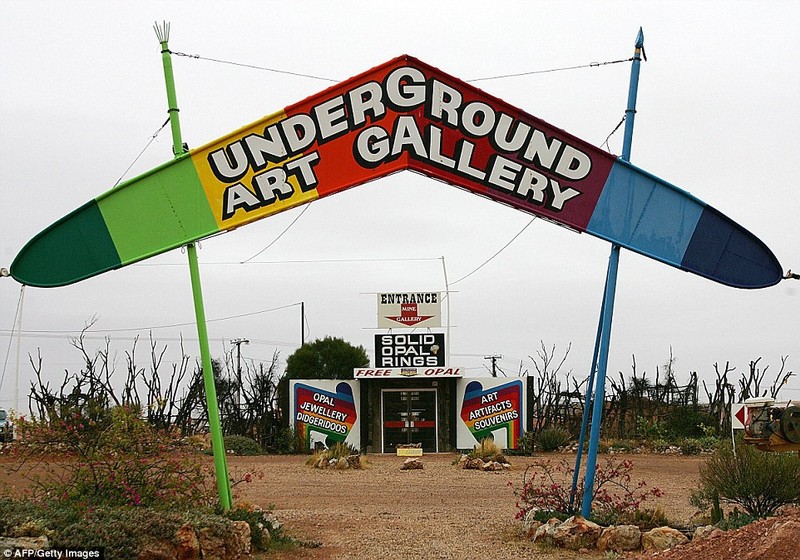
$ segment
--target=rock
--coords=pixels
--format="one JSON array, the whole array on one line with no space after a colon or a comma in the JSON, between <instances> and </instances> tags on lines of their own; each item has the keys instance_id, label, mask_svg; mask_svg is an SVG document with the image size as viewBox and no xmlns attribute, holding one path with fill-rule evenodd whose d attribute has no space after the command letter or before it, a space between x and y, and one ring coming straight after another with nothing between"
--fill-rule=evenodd
<instances>
[{"instance_id":1,"label":"rock","mask_svg":"<svg viewBox=\"0 0 800 560\"><path fill-rule=\"evenodd\" d=\"M711 534L718 528L713 525L706 525L704 526L697 527L693 533L692 540L702 540L710 538Z\"/></svg>"},{"instance_id":2,"label":"rock","mask_svg":"<svg viewBox=\"0 0 800 560\"><path fill-rule=\"evenodd\" d=\"M197 534L203 560L227 560L224 538L214 535L210 529L206 527L199 530Z\"/></svg>"},{"instance_id":3,"label":"rock","mask_svg":"<svg viewBox=\"0 0 800 560\"><path fill-rule=\"evenodd\" d=\"M0 538L0 550L26 549L39 550L46 549L50 547L49 539L43 535L38 537Z\"/></svg>"},{"instance_id":4,"label":"rock","mask_svg":"<svg viewBox=\"0 0 800 560\"><path fill-rule=\"evenodd\" d=\"M251 550L251 530L249 524L245 521L232 521L229 537L226 540L226 551L229 558L237 558L243 555L249 555Z\"/></svg>"},{"instance_id":5,"label":"rock","mask_svg":"<svg viewBox=\"0 0 800 560\"><path fill-rule=\"evenodd\" d=\"M137 560L175 560L176 556L176 546L171 542L167 540L158 540L145 543L138 551Z\"/></svg>"},{"instance_id":6,"label":"rock","mask_svg":"<svg viewBox=\"0 0 800 560\"><path fill-rule=\"evenodd\" d=\"M479 458L470 458L468 457L466 462L464 463L463 468L466 469L478 470L482 470L484 466L484 461Z\"/></svg>"},{"instance_id":7,"label":"rock","mask_svg":"<svg viewBox=\"0 0 800 560\"><path fill-rule=\"evenodd\" d=\"M538 511L534 509L530 509L524 516L522 520L523 525L523 529L525 533L527 538L532 539L536 531L543 523L535 518Z\"/></svg>"},{"instance_id":8,"label":"rock","mask_svg":"<svg viewBox=\"0 0 800 560\"><path fill-rule=\"evenodd\" d=\"M578 550L581 548L594 548L600 536L602 529L598 524L587 520L580 516L572 516L556 527L553 534L555 545L572 550Z\"/></svg>"},{"instance_id":9,"label":"rock","mask_svg":"<svg viewBox=\"0 0 800 560\"><path fill-rule=\"evenodd\" d=\"M499 471L504 470L502 464L498 462L494 461L490 461L483 464L481 470L486 471Z\"/></svg>"},{"instance_id":10,"label":"rock","mask_svg":"<svg viewBox=\"0 0 800 560\"><path fill-rule=\"evenodd\" d=\"M465 454L462 454L459 460L458 465L462 468L466 468L466 464L469 460L469 456Z\"/></svg>"},{"instance_id":11,"label":"rock","mask_svg":"<svg viewBox=\"0 0 800 560\"><path fill-rule=\"evenodd\" d=\"M715 528L710 534L708 538L710 539L714 539L723 536L726 532L719 528Z\"/></svg>"},{"instance_id":12,"label":"rock","mask_svg":"<svg viewBox=\"0 0 800 560\"><path fill-rule=\"evenodd\" d=\"M332 468L336 467L338 463L338 459L337 458L333 458L327 461L327 466Z\"/></svg>"},{"instance_id":13,"label":"rock","mask_svg":"<svg viewBox=\"0 0 800 560\"><path fill-rule=\"evenodd\" d=\"M198 560L200 557L200 545L196 534L191 524L185 524L176 531L174 538L176 549L176 556L177 560Z\"/></svg>"},{"instance_id":14,"label":"rock","mask_svg":"<svg viewBox=\"0 0 800 560\"><path fill-rule=\"evenodd\" d=\"M506 462L507 463L502 463L502 466L504 470L511 470L512 467L511 464Z\"/></svg>"},{"instance_id":15,"label":"rock","mask_svg":"<svg viewBox=\"0 0 800 560\"><path fill-rule=\"evenodd\" d=\"M679 531L670 527L658 527L642 534L642 547L645 552L663 551L688 542L688 538Z\"/></svg>"},{"instance_id":16,"label":"rock","mask_svg":"<svg viewBox=\"0 0 800 560\"><path fill-rule=\"evenodd\" d=\"M555 529L562 523L558 518L552 518L537 528L532 538L532 542L538 542L551 545L555 544L554 535Z\"/></svg>"},{"instance_id":17,"label":"rock","mask_svg":"<svg viewBox=\"0 0 800 560\"><path fill-rule=\"evenodd\" d=\"M405 460L401 466L401 470L408 470L423 469L423 463L417 458L412 457Z\"/></svg>"},{"instance_id":18,"label":"rock","mask_svg":"<svg viewBox=\"0 0 800 560\"><path fill-rule=\"evenodd\" d=\"M361 456L357 454L347 456L346 460L349 468L356 469L361 469Z\"/></svg>"},{"instance_id":19,"label":"rock","mask_svg":"<svg viewBox=\"0 0 800 560\"><path fill-rule=\"evenodd\" d=\"M493 461L494 461L501 464L510 462L507 459L502 453L498 453L493 459Z\"/></svg>"},{"instance_id":20,"label":"rock","mask_svg":"<svg viewBox=\"0 0 800 560\"><path fill-rule=\"evenodd\" d=\"M641 546L642 534L638 526L631 525L610 526L603 530L597 542L598 549L602 551L608 551L618 552L638 550Z\"/></svg>"}]
</instances>

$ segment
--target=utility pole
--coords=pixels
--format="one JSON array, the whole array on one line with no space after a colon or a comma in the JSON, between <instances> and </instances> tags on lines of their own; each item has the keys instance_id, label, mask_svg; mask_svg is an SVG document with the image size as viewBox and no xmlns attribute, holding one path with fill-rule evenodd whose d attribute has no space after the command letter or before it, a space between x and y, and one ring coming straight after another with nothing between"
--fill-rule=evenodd
<instances>
[{"instance_id":1,"label":"utility pole","mask_svg":"<svg viewBox=\"0 0 800 560\"><path fill-rule=\"evenodd\" d=\"M491 372L493 377L497 377L497 366L496 364L498 359L502 359L502 355L487 355L489 356L484 356L484 359L491 360L492 364L492 368Z\"/></svg>"},{"instance_id":2,"label":"utility pole","mask_svg":"<svg viewBox=\"0 0 800 560\"><path fill-rule=\"evenodd\" d=\"M241 364L241 344L249 344L249 340L244 338L236 338L231 341L231 344L236 346L237 350L237 366L236 370L237 380L237 410L241 412L241 389L242 385Z\"/></svg>"},{"instance_id":3,"label":"utility pole","mask_svg":"<svg viewBox=\"0 0 800 560\"><path fill-rule=\"evenodd\" d=\"M302 301L300 302L301 306L301 342L300 346L302 347L304 345L305 337L305 323L304 302Z\"/></svg>"}]
</instances>

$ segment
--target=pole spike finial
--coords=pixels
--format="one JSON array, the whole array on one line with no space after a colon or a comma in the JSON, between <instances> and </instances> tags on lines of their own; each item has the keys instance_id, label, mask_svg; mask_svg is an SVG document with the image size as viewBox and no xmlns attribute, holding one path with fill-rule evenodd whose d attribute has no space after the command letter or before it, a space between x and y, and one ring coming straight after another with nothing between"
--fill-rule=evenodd
<instances>
[{"instance_id":1,"label":"pole spike finial","mask_svg":"<svg viewBox=\"0 0 800 560\"><path fill-rule=\"evenodd\" d=\"M640 27L637 35L635 47L637 51L641 50L643 59L647 62L647 58L644 49L644 39L643 30L641 26Z\"/></svg>"},{"instance_id":2,"label":"pole spike finial","mask_svg":"<svg viewBox=\"0 0 800 560\"><path fill-rule=\"evenodd\" d=\"M166 21L162 21L161 25L157 22L154 23L154 30L158 39L160 43L164 43L169 41L170 23Z\"/></svg>"}]
</instances>

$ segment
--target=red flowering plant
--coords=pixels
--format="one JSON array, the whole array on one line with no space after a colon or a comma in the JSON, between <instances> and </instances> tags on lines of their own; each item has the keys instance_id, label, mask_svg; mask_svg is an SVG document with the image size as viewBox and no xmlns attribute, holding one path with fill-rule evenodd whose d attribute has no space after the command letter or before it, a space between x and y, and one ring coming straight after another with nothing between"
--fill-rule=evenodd
<instances>
[{"instance_id":1,"label":"red flowering plant","mask_svg":"<svg viewBox=\"0 0 800 560\"><path fill-rule=\"evenodd\" d=\"M642 505L649 497L662 497L662 491L655 487L648 488L645 481L634 482L632 477L633 463L629 460L616 461L611 457L607 457L604 465L596 464L592 501L592 519L606 525L619 523L648 524L648 520L664 516L656 510L642 510ZM517 519L524 519L531 511L537 520L544 521L552 517L565 518L580 511L584 489L584 481L579 479L574 496L572 494L572 481L575 470L565 459L555 464L548 460L535 463L526 468L521 487L516 487L510 482L516 497Z\"/></svg>"},{"instance_id":2,"label":"red flowering plant","mask_svg":"<svg viewBox=\"0 0 800 560\"><path fill-rule=\"evenodd\" d=\"M213 490L208 483L208 467L197 454L185 452L168 434L149 425L136 407L118 406L107 410L102 414L84 415L79 409L50 419L26 420L22 423L26 437L13 448L12 455L16 460L8 467L19 472L28 480L31 498L45 504L53 500L87 508L102 506L141 506L159 508L190 506L211 506L215 503Z\"/></svg>"}]
</instances>

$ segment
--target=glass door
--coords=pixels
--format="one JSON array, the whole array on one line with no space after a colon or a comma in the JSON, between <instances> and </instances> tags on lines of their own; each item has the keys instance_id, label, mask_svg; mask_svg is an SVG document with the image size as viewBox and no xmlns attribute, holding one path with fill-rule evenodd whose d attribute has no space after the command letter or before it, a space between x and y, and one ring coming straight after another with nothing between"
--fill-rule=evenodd
<instances>
[{"instance_id":1,"label":"glass door","mask_svg":"<svg viewBox=\"0 0 800 560\"><path fill-rule=\"evenodd\" d=\"M382 392L383 453L395 453L398 444L421 443L424 452L437 452L437 431L436 420L437 396L436 389L429 389L399 390L387 389Z\"/></svg>"}]
</instances>

